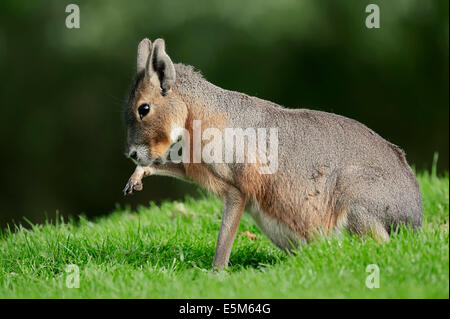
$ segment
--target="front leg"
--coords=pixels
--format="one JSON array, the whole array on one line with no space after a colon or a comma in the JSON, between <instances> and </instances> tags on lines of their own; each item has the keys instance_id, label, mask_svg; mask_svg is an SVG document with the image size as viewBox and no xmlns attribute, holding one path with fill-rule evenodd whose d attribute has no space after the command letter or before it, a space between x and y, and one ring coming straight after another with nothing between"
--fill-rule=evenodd
<instances>
[{"instance_id":1,"label":"front leg","mask_svg":"<svg viewBox=\"0 0 450 319\"><path fill-rule=\"evenodd\" d=\"M186 177L185 170L183 164L177 163L168 162L163 164L155 164L148 166L137 166L131 177L129 179L123 191L125 196L133 193L133 191L141 191L143 188L142 179L147 176L152 175L163 175L175 177L183 179L187 178Z\"/></svg>"},{"instance_id":2,"label":"front leg","mask_svg":"<svg viewBox=\"0 0 450 319\"><path fill-rule=\"evenodd\" d=\"M231 185L223 197L223 208L221 225L220 229L215 253L213 263L213 268L222 269L228 265L229 258L232 246L246 202L245 198L239 190L232 186Z\"/></svg>"}]
</instances>

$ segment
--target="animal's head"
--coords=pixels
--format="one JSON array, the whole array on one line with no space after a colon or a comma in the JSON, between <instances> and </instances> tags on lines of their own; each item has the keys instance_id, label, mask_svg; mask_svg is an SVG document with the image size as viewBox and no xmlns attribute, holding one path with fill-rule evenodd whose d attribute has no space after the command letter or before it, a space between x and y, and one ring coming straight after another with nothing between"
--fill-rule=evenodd
<instances>
[{"instance_id":1,"label":"animal's head","mask_svg":"<svg viewBox=\"0 0 450 319\"><path fill-rule=\"evenodd\" d=\"M125 120L127 133L126 154L139 165L146 166L165 155L176 138L173 134L175 128L184 127L187 116L187 106L173 89L176 78L175 66L166 52L164 40L158 39L152 44L149 39L144 39L138 44L137 65L137 72L136 79L129 96L125 112Z\"/></svg>"}]
</instances>

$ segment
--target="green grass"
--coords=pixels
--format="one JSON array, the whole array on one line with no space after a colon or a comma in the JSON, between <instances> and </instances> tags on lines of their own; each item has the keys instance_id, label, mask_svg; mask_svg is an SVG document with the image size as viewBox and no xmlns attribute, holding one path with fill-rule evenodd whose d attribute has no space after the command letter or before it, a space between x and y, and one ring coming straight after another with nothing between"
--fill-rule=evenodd
<instances>
[{"instance_id":1,"label":"green grass","mask_svg":"<svg viewBox=\"0 0 450 319\"><path fill-rule=\"evenodd\" d=\"M221 202L212 196L201 200L188 199L184 202L167 202L159 206L140 207L137 211L117 208L110 216L91 221L84 218L74 221L60 222L56 225L34 225L30 230L19 226L14 232L4 231L0 235L0 298L379 298L449 298L449 184L448 173L443 177L436 177L435 173L420 173L419 178L424 204L424 228L415 234L405 229L393 235L389 243L380 244L369 238L365 240L347 235L342 238L321 239L303 247L295 254L287 255L278 250L259 231L248 216L244 216L238 232L249 231L258 236L253 240L243 235L237 235L231 257L231 267L225 272L216 273L211 271L211 264L220 223ZM366 266L374 263L380 268L380 289L366 288ZM80 288L66 288L67 264L76 264L80 270Z\"/></svg>"}]
</instances>

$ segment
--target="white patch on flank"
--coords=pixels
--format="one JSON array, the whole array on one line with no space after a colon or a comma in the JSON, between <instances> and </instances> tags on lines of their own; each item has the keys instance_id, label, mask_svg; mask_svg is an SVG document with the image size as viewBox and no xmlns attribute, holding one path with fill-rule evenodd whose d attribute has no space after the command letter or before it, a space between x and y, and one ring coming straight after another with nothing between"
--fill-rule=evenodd
<instances>
[{"instance_id":1,"label":"white patch on flank","mask_svg":"<svg viewBox=\"0 0 450 319\"><path fill-rule=\"evenodd\" d=\"M286 250L292 249L294 245L295 247L300 241L301 243L301 238L297 235L290 229L284 224L278 220L270 217L265 213L261 210L257 204L254 204L247 210L254 220L257 225L260 229L275 245L281 249Z\"/></svg>"}]
</instances>

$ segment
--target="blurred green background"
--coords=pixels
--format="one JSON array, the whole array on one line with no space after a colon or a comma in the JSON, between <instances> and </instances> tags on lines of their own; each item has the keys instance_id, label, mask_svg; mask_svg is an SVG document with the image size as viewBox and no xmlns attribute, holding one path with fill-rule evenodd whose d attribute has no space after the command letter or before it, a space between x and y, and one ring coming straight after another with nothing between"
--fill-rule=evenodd
<instances>
[{"instance_id":1,"label":"blurred green background","mask_svg":"<svg viewBox=\"0 0 450 319\"><path fill-rule=\"evenodd\" d=\"M226 89L236 90L294 108L303 107L338 113L359 120L406 151L408 161L418 169L430 169L434 151L439 152L438 171L448 171L449 45L448 0L329 1L321 0L245 1L241 0L213 1L147 1L33 1L1 0L0 5L0 52L1 158L0 227L13 221L24 223L23 215L33 222L42 222L46 217L54 219L56 210L62 215L75 215L81 213L91 216L108 213L116 204L127 205L146 204L151 200L178 199L187 194L195 195L199 193L193 185L165 177L151 177L144 180L144 191L130 198L123 198L121 191L133 169L132 163L124 157L124 128L121 118L122 106L135 69L137 44L144 37L165 39L168 52L174 61L194 65L210 81ZM367 29L365 7L371 3L379 4L381 12L381 29ZM81 29L67 29L65 7L71 3L79 4L81 14Z\"/></svg>"}]
</instances>

